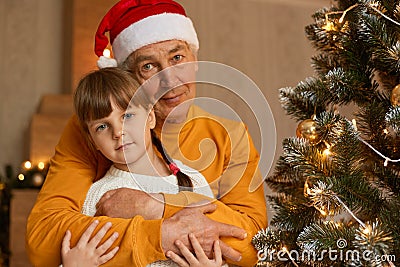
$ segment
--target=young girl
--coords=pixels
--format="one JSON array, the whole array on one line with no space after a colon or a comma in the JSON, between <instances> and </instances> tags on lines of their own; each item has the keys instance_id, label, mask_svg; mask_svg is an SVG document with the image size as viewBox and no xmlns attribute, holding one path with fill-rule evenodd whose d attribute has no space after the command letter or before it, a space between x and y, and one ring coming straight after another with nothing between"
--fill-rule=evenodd
<instances>
[{"instance_id":1,"label":"young girl","mask_svg":"<svg viewBox=\"0 0 400 267\"><path fill-rule=\"evenodd\" d=\"M164 149L160 140L152 130L156 126L156 121L152 103L142 90L137 91L139 86L130 73L124 71L117 68L105 68L88 74L81 80L75 92L74 99L75 111L88 138L88 142L93 149L97 149L110 160L113 164L104 177L92 184L88 192L81 212L90 216L94 216L96 212L96 204L107 191L119 188L129 188L141 190L150 193L177 193L183 190L189 190L213 198L212 192L205 178L197 171L183 164L179 161L171 159ZM221 266L222 260L218 242L215 243L215 259L209 260L204 254L195 237L192 234L189 238L196 253L196 257L179 241L177 245L185 259L179 257L173 253L168 254L172 259L181 266ZM172 262L157 261L150 266L175 266Z\"/></svg>"}]
</instances>

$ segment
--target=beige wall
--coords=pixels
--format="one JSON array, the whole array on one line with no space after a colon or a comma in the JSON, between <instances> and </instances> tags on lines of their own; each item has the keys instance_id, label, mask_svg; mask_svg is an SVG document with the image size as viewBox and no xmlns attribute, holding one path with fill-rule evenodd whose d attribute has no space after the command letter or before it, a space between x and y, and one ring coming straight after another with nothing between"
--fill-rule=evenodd
<instances>
[{"instance_id":1,"label":"beige wall","mask_svg":"<svg viewBox=\"0 0 400 267\"><path fill-rule=\"evenodd\" d=\"M64 91L62 51L63 43L63 0L0 0L0 7L0 124L2 129L0 135L0 173L3 174L4 164L11 164L16 168L23 160L27 159L28 151L28 130L32 115L36 110L42 95L48 93L60 93Z\"/></svg>"},{"instance_id":2,"label":"beige wall","mask_svg":"<svg viewBox=\"0 0 400 267\"><path fill-rule=\"evenodd\" d=\"M99 23L105 14L107 10L115 4L118 0L71 0L73 3L72 8L74 16L72 18L72 23L73 27L72 34L72 40L76 40L72 44L72 70L71 68L72 75L71 79L72 83L71 91L75 88L81 77L87 72L96 68L96 63L97 57L94 53L94 37Z\"/></svg>"}]
</instances>

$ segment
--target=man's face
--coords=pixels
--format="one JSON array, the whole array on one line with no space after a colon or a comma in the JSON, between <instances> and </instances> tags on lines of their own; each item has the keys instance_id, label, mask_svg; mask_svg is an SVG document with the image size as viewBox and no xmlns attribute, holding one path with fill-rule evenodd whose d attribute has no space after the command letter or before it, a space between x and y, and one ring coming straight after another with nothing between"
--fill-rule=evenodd
<instances>
[{"instance_id":1,"label":"man's face","mask_svg":"<svg viewBox=\"0 0 400 267\"><path fill-rule=\"evenodd\" d=\"M133 63L130 63L131 69L136 76L141 85L152 76L151 85L157 92L165 92L158 101L154 108L156 113L157 119L161 122L167 121L173 123L179 123L185 120L191 101L195 96L195 83L187 83L187 81L194 81L195 73L195 68L193 64L179 66L179 64L197 61L196 55L190 49L186 42L177 40L170 40L148 45L137 50L130 56Z\"/></svg>"}]
</instances>

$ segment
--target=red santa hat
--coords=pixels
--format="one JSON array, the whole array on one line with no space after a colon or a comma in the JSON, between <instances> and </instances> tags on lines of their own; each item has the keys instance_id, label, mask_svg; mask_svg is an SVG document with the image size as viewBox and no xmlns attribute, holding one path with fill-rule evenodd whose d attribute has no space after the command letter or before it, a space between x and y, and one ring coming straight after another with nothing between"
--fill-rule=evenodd
<instances>
[{"instance_id":1,"label":"red santa hat","mask_svg":"<svg viewBox=\"0 0 400 267\"><path fill-rule=\"evenodd\" d=\"M186 15L185 11L181 5L171 0L121 0L109 10L100 23L95 38L95 54L100 57L98 64L99 68L116 66L124 62L129 55L136 50L144 46L162 41L173 40L180 40L185 41L198 50L199 44L196 32L192 22ZM106 35L108 31L115 60L102 56L104 50L108 45L109 41Z\"/></svg>"}]
</instances>

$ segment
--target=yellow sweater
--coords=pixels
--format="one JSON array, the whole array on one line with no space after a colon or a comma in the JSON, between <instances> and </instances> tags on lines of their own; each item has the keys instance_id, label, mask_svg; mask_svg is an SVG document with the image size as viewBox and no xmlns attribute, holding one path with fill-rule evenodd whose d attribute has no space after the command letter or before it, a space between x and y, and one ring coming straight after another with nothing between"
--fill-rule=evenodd
<instances>
[{"instance_id":1,"label":"yellow sweater","mask_svg":"<svg viewBox=\"0 0 400 267\"><path fill-rule=\"evenodd\" d=\"M263 186L259 186L257 190L250 192L249 186L253 178L259 180L260 176L257 168L259 157L243 124L213 116L194 106L190 109L186 124L164 127L162 135L162 140L170 155L187 165L200 171L209 182L214 194L218 198L216 211L207 215L214 220L239 226L247 231L248 237L244 240L223 237L223 241L242 253L242 259L238 265L245 266L253 266L257 260L256 252L251 243L251 237L261 228L266 227L267 222L266 209ZM73 232L71 244L75 245L80 236L94 219L80 213L88 190L93 181L102 177L111 164L107 159L98 152L91 151L80 129L77 117L73 116L68 123L56 148L55 154L51 160L51 166L45 182L28 219L26 240L28 255L33 265L39 267L57 266L61 263L60 254L62 238L68 228ZM114 230L121 234L116 244L121 247L115 257L104 266L145 266L153 261L166 259L161 246L161 224L163 220L144 220L140 215L130 219L99 217L101 224L111 220ZM190 204L206 197L191 192L181 192L175 195L164 195L166 201L164 218L168 218L178 211L180 206Z\"/></svg>"}]
</instances>

